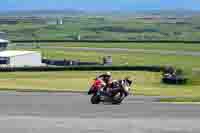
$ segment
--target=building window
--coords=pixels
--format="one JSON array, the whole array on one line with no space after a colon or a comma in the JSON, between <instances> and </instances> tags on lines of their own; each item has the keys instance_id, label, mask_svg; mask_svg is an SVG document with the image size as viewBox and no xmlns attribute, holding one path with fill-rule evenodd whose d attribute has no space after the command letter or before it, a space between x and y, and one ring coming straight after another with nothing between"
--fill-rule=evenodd
<instances>
[{"instance_id":1,"label":"building window","mask_svg":"<svg viewBox=\"0 0 200 133\"><path fill-rule=\"evenodd\" d=\"M0 64L10 64L10 59L7 57L0 57Z\"/></svg>"}]
</instances>

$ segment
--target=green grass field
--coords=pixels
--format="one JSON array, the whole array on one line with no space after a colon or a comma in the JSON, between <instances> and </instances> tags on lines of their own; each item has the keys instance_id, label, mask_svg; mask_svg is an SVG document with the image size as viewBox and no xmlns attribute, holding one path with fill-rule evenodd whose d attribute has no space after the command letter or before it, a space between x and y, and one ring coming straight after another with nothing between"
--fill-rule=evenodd
<instances>
[{"instance_id":1,"label":"green grass field","mask_svg":"<svg viewBox=\"0 0 200 133\"><path fill-rule=\"evenodd\" d=\"M43 56L52 59L73 59L75 60L80 59L81 61L102 62L102 57L111 55L113 59L113 65L126 65L135 66L137 65L142 66L146 65L150 66L155 65L164 66L169 65L173 66L177 68L182 68L189 79L190 79L188 84L184 86L165 85L160 83L161 77L161 73L141 72L114 72L114 78L120 78L128 74L132 76L137 80L133 88L134 93L142 95L150 95L185 96L200 96L200 65L199 58L196 56L170 55L164 55L149 53L133 52L129 53L123 52L108 52L86 51L73 51L61 49L40 48L23 48L26 50L32 50L41 51ZM0 88L9 88L25 89L29 88L31 89L64 90L86 90L89 86L88 82L92 80L92 78L96 76L99 72L74 72L66 71L66 72L36 73L14 73L2 74L3 83L2 83ZM107 44L101 43L43 43L39 45L51 46L78 47L103 48L118 48L141 49L164 50L172 50L177 51L181 50L190 51L200 51L200 45L196 44L164 44L160 43L156 44L146 43L124 43L120 44L112 43ZM14 49L19 49L24 47L18 47L19 45Z\"/></svg>"},{"instance_id":2,"label":"green grass field","mask_svg":"<svg viewBox=\"0 0 200 133\"><path fill-rule=\"evenodd\" d=\"M73 51L61 49L51 49L45 48L37 49L39 48L32 49L28 48L24 48L24 50L31 50L40 51L42 54L42 56L51 59L61 59L72 60L70 59L76 60L92 62L97 62L102 63L102 58L105 56L112 56L113 60L113 65L140 66L158 66L173 66L177 68L183 68L185 72L191 74L193 70L194 71L199 71L200 65L200 64L199 60L197 56L175 55L163 55L152 53L130 52L132 53L120 52L109 52L81 51ZM21 49L20 48L16 48L17 50Z\"/></svg>"},{"instance_id":3,"label":"green grass field","mask_svg":"<svg viewBox=\"0 0 200 133\"><path fill-rule=\"evenodd\" d=\"M19 89L27 90L31 89L36 90L40 90L61 91L65 90L82 91L87 91L93 79L93 78L102 73L103 72L95 71L88 72L74 71L66 71L62 72L37 72L39 73L31 72L23 72L1 73L0 76L0 80L1 84L0 88L1 90L8 89L14 89L21 90ZM199 91L200 84L189 84L185 86L181 86L165 85L160 83L161 74L159 73L145 72L134 72L126 71L122 72L118 71L116 72L112 72L114 80L115 79L121 79L126 76L130 76L133 77L134 81L134 85L132 87L132 92L136 95L151 95L174 96L199 96L200 94L200 89Z\"/></svg>"},{"instance_id":4,"label":"green grass field","mask_svg":"<svg viewBox=\"0 0 200 133\"><path fill-rule=\"evenodd\" d=\"M192 69L196 69L200 68L200 63L198 57L192 56L171 55L163 55L147 53L139 53L135 52L131 53L117 52L102 52L86 51L88 52L80 51L73 51L49 49L30 49L33 50L41 51L44 57L56 59L75 59L75 60L79 59L82 61L91 61L102 62L102 58L105 56L107 56L111 55L113 59L113 65L146 65L150 66L155 65L159 65L163 66L167 65L171 65L176 67L185 69L191 71Z\"/></svg>"},{"instance_id":5,"label":"green grass field","mask_svg":"<svg viewBox=\"0 0 200 133\"><path fill-rule=\"evenodd\" d=\"M153 50L158 50L163 51L161 50L186 51L192 51L199 52L200 50L200 44L194 44L174 43L170 44L164 43L45 43L31 44L27 43L23 44L15 44L16 46L10 48L13 49L19 49L34 50L41 51L43 55L43 57L57 59L79 59L82 61L91 61L102 62L102 57L111 55L113 59L113 64L116 65L160 65L164 66L167 65L171 65L176 67L180 67L184 69L186 69L190 71L193 69L199 69L200 65L199 60L197 56L175 55L163 55L154 53L136 52L114 52L80 51L73 51L61 49L42 48L40 49L35 47L39 45L42 46L46 46L67 47L69 48L74 47L78 47L99 48L124 48L133 49L138 50L136 49ZM23 46L30 46L33 48L26 48Z\"/></svg>"},{"instance_id":6,"label":"green grass field","mask_svg":"<svg viewBox=\"0 0 200 133\"><path fill-rule=\"evenodd\" d=\"M138 66L136 65L143 66L145 65L150 66L155 65L162 66L166 66L170 65L175 67L178 68L182 68L187 75L193 79L200 79L199 69L200 67L200 63L198 57L194 56L173 55L163 55L148 53L139 53L135 52L131 53L119 52L105 52L85 51L72 51L66 50L60 49L62 50L52 49L25 49L28 50L32 50L41 51L42 55L47 58L54 59L71 59L76 60L80 59L80 61L99 62L101 63L104 56L108 56L111 55L113 59L113 65L121 65ZM194 74L196 74L195 76L194 78Z\"/></svg>"},{"instance_id":7,"label":"green grass field","mask_svg":"<svg viewBox=\"0 0 200 133\"><path fill-rule=\"evenodd\" d=\"M192 41L194 40L199 41L200 36L199 27L199 16L193 16L192 19L186 19L182 18L185 23L180 23L179 20L171 20L166 19L154 20L136 19L133 17L129 16L130 18L111 17L101 16L103 17L90 16L84 15L86 16L75 16L71 17L67 16L63 18L64 23L63 25L49 24L48 23L44 24L30 23L21 22L17 24L9 25L3 24L5 25L0 25L0 31L6 32L10 40L38 39L43 40L47 39L52 40L58 39L59 40L67 39L74 40L77 36L77 34L81 35L81 39L86 40L90 39L99 40L188 40ZM175 24L174 21L178 21Z\"/></svg>"},{"instance_id":8,"label":"green grass field","mask_svg":"<svg viewBox=\"0 0 200 133\"><path fill-rule=\"evenodd\" d=\"M186 102L191 103L197 103L195 102L199 103L200 101L200 97L198 96L194 97L184 97L170 98L162 98L158 101L163 102L169 102L184 103L188 103Z\"/></svg>"},{"instance_id":9,"label":"green grass field","mask_svg":"<svg viewBox=\"0 0 200 133\"><path fill-rule=\"evenodd\" d=\"M143 72L113 72L114 78L120 78L126 76L127 74L133 76L135 79L135 83L133 87L133 92L137 94L144 95L192 96L200 96L200 66L199 57L195 56L171 55L164 55L152 53L130 52L132 53L119 52L72 51L61 49L28 48L18 47L20 45L47 46L78 47L101 48L122 48L135 49L156 50L191 51L200 52L200 44L169 43L39 43L37 44L17 44L13 49L37 50L42 52L43 57L54 59L72 59L76 60L80 59L82 61L101 62L103 56L112 56L114 65L129 65L134 66L139 65L141 66L146 65L150 66L155 65L163 66L170 65L178 68L182 68L186 74L186 76L190 79L188 84L184 86L165 85L160 83L161 75L160 73ZM13 40L27 40L31 39L36 40L38 39L43 40L60 40L67 39L74 40L79 34L83 40L91 39L98 40L175 40L198 41L200 40L199 21L199 16L190 20L185 20L183 24L177 23L164 23L170 20L163 20L163 22L159 20L139 20L131 18L125 19L108 17L96 18L97 17L90 18L87 16L81 16L77 17L64 17L64 24L62 25L41 24L21 23L14 25L0 25L0 30L4 32L8 35L8 39ZM101 72L82 72L66 71L64 72L41 72L35 73L27 72L5 73L0 73L1 89L19 89L64 90L79 90L86 91L89 86L89 82Z\"/></svg>"},{"instance_id":10,"label":"green grass field","mask_svg":"<svg viewBox=\"0 0 200 133\"><path fill-rule=\"evenodd\" d=\"M196 44L188 43L189 44L181 43L83 43L85 42L78 43L74 42L72 43L47 43L29 44L15 44L17 45L34 46L38 45L43 46L54 46L71 47L80 47L97 48L120 48L137 49L156 50L165 50L182 51L200 51L200 44Z\"/></svg>"},{"instance_id":11,"label":"green grass field","mask_svg":"<svg viewBox=\"0 0 200 133\"><path fill-rule=\"evenodd\" d=\"M89 51L85 52L81 51L70 51L50 49L25 49L28 50L34 50L41 51L44 57L58 59L79 59L82 61L94 61L101 62L103 56L112 55L114 65L171 65L183 69L187 77L190 79L187 85L176 86L174 85L165 85L160 83L161 77L161 73L143 72L113 72L114 78L119 79L128 75L133 76L135 80L135 83L133 87L133 93L140 95L151 95L174 96L200 96L200 63L198 58L194 56L161 55L155 54L136 53L102 52L95 52ZM67 71L63 72L40 72L36 73L32 72L0 73L0 80L1 84L0 88L20 89L53 90L63 90L86 91L89 86L89 82L101 72L94 72Z\"/></svg>"}]
</instances>

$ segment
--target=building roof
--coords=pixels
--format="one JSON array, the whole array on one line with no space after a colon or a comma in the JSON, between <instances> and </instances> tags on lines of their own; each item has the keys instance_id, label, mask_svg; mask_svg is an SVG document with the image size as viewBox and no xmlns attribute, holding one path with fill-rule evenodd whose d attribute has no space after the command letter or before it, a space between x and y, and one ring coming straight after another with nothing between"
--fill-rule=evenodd
<instances>
[{"instance_id":1,"label":"building roof","mask_svg":"<svg viewBox=\"0 0 200 133\"><path fill-rule=\"evenodd\" d=\"M9 41L8 40L0 39L0 43L8 43Z\"/></svg>"},{"instance_id":2,"label":"building roof","mask_svg":"<svg viewBox=\"0 0 200 133\"><path fill-rule=\"evenodd\" d=\"M36 51L23 51L11 50L8 50L0 52L0 57L10 57L23 55L35 53L39 53Z\"/></svg>"}]
</instances>

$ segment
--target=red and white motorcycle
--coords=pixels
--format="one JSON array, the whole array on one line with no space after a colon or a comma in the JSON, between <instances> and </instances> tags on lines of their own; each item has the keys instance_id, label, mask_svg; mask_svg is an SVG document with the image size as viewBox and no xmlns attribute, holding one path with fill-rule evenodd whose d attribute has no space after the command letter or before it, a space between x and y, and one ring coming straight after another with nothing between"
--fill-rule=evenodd
<instances>
[{"instance_id":1,"label":"red and white motorcycle","mask_svg":"<svg viewBox=\"0 0 200 133\"><path fill-rule=\"evenodd\" d=\"M124 80L117 80L112 82L111 89L107 92L105 88L105 84L102 80L96 79L92 85L88 92L89 95L93 95L92 96L90 100L92 104L99 104L101 102L109 102L113 104L120 104L124 99L124 98L128 96L131 88L132 82L131 80L125 78Z\"/></svg>"}]
</instances>

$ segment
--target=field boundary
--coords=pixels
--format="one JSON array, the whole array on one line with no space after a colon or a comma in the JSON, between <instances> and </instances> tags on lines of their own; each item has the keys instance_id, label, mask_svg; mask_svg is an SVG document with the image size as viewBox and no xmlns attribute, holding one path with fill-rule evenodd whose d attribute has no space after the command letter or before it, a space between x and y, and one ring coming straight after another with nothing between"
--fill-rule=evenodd
<instances>
[{"instance_id":1,"label":"field boundary","mask_svg":"<svg viewBox=\"0 0 200 133\"><path fill-rule=\"evenodd\" d=\"M69 66L63 67L45 66L43 67L0 67L0 72L32 72L55 71L109 71L107 70L112 71L143 71L156 72L160 72L165 68L161 66Z\"/></svg>"},{"instance_id":2,"label":"field boundary","mask_svg":"<svg viewBox=\"0 0 200 133\"><path fill-rule=\"evenodd\" d=\"M82 43L80 42L91 43L200 43L200 41L193 41L177 40L136 40L132 41L126 40L11 40L12 43L49 43L64 42L71 42L71 43L75 42L79 42Z\"/></svg>"},{"instance_id":3,"label":"field boundary","mask_svg":"<svg viewBox=\"0 0 200 133\"><path fill-rule=\"evenodd\" d=\"M71 89L67 90L58 90L54 89L56 90L44 89L20 89L16 88L16 89L0 88L0 92L19 92L24 93L22 92L27 93L70 93L79 94L83 94L88 95L88 90L81 90L83 91L75 90L69 90ZM130 91L129 96L140 95L141 95L140 93L136 93L136 94L131 92Z\"/></svg>"},{"instance_id":4,"label":"field boundary","mask_svg":"<svg viewBox=\"0 0 200 133\"><path fill-rule=\"evenodd\" d=\"M2 88L0 88L0 92L6 91L10 92L8 91L14 92L12 91L17 92L26 92L24 93L28 92L26 93L33 92L38 93L36 92L43 93L72 93L83 94L87 94L87 91L83 91L73 90L75 91L71 90L55 90L41 89L16 89L18 88L14 89Z\"/></svg>"}]
</instances>

